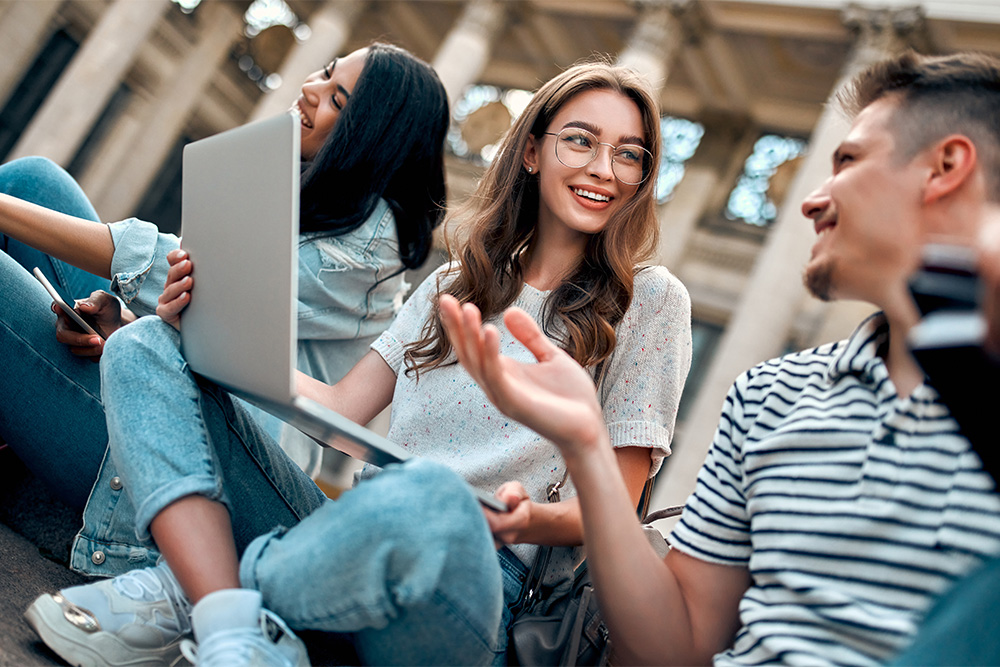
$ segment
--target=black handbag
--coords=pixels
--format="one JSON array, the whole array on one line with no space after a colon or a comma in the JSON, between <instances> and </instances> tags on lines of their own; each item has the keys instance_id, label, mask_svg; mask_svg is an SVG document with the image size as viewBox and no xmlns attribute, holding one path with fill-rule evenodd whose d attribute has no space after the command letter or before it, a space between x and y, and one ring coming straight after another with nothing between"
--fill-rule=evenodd
<instances>
[{"instance_id":1,"label":"black handbag","mask_svg":"<svg viewBox=\"0 0 1000 667\"><path fill-rule=\"evenodd\" d=\"M600 612L586 561L576 568L572 585L568 592L553 598L553 590L545 588L542 583L551 553L551 547L540 547L522 588L520 600L513 610L514 618L509 632L507 657L509 664L537 666L607 665L612 649L608 631ZM646 483L639 505L639 514L645 523L679 514L682 507L673 507L653 513L646 519L645 514L651 492L651 480ZM659 553L665 554L666 542L653 526L647 526L647 535ZM566 480L565 474L563 480L548 487L547 502L559 502L559 490Z\"/></svg>"},{"instance_id":2,"label":"black handbag","mask_svg":"<svg viewBox=\"0 0 1000 667\"><path fill-rule=\"evenodd\" d=\"M611 647L607 629L601 616L585 562L577 570L572 588L568 594L551 601L540 599L536 605L523 611L515 617L509 632L508 659L514 665L606 665Z\"/></svg>"}]
</instances>

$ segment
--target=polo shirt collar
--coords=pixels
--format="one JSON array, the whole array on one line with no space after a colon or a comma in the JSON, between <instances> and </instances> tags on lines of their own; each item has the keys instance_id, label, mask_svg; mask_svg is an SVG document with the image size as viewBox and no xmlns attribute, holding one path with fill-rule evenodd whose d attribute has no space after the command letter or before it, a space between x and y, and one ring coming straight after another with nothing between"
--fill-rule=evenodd
<instances>
[{"instance_id":1,"label":"polo shirt collar","mask_svg":"<svg viewBox=\"0 0 1000 667\"><path fill-rule=\"evenodd\" d=\"M878 351L888 344L889 334L889 325L883 313L877 312L866 319L860 324L850 338L838 345L839 349L830 362L827 373L829 381L835 382L845 375L849 374L858 376L868 383L877 381L879 374L877 370L880 366L887 374L883 360Z\"/></svg>"}]
</instances>

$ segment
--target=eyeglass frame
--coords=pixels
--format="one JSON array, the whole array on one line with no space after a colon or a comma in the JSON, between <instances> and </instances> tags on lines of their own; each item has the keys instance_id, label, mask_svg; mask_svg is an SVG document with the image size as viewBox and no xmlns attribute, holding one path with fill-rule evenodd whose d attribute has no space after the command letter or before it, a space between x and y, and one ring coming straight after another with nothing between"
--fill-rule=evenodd
<instances>
[{"instance_id":1,"label":"eyeglass frame","mask_svg":"<svg viewBox=\"0 0 1000 667\"><path fill-rule=\"evenodd\" d=\"M626 143L616 146L607 142L603 142L597 141L597 136L585 128L579 127L565 127L558 132L543 132L543 135L550 135L558 138L562 133L573 130L584 132L594 137L596 145L591 158L581 165L574 166L567 164L559 157L558 144L553 148L558 161L565 166L572 169L576 169L585 167L595 160L598 155L598 147L604 145L612 149L611 156L612 172L617 180L624 184L638 186L647 180L649 176L649 172L644 168L641 180L635 183L630 183L620 178L614 168L614 156L620 148L627 146L634 146L644 152L648 156L651 172L653 157L651 151L638 144L630 143Z\"/></svg>"}]
</instances>

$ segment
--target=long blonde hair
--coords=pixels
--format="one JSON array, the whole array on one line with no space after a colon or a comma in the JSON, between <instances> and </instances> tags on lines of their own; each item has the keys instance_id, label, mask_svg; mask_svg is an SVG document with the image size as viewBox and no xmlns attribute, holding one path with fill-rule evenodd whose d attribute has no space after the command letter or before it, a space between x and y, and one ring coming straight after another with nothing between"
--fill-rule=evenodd
<instances>
[{"instance_id":1,"label":"long blonde hair","mask_svg":"<svg viewBox=\"0 0 1000 667\"><path fill-rule=\"evenodd\" d=\"M614 330L632 300L633 282L637 264L651 256L659 237L654 193L661 149L658 108L648 83L632 70L597 61L573 66L541 86L505 136L497 154L481 180L474 195L451 217L468 222L467 235L451 255L458 260L444 275L439 291L478 306L485 322L512 304L523 288L521 256L530 247L538 215L539 199L538 176L522 169L522 160L529 135L541 139L558 111L575 96L587 90L607 90L623 94L637 105L642 119L646 147L651 153L650 173L633 195L614 213L603 230L591 236L575 270L547 298L541 327L578 362L588 368L607 360L617 342ZM436 305L419 339L406 350L407 372L429 370L448 362L451 346L444 333Z\"/></svg>"}]
</instances>

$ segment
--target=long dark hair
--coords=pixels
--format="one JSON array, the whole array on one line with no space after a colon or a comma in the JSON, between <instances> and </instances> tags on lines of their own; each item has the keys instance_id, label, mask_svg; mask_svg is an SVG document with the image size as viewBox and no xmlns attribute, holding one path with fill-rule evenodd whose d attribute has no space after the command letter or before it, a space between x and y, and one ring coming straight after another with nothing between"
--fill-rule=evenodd
<instances>
[{"instance_id":1,"label":"long dark hair","mask_svg":"<svg viewBox=\"0 0 1000 667\"><path fill-rule=\"evenodd\" d=\"M338 236L359 228L371 214L381 197L387 201L394 213L402 265L407 268L417 268L427 259L432 243L432 231L443 219L446 201L444 166L444 142L449 122L448 100L443 86L432 68L405 50L389 44L375 43L368 47L365 63L357 84L330 134L314 159L302 167L300 231Z\"/></svg>"}]
</instances>

